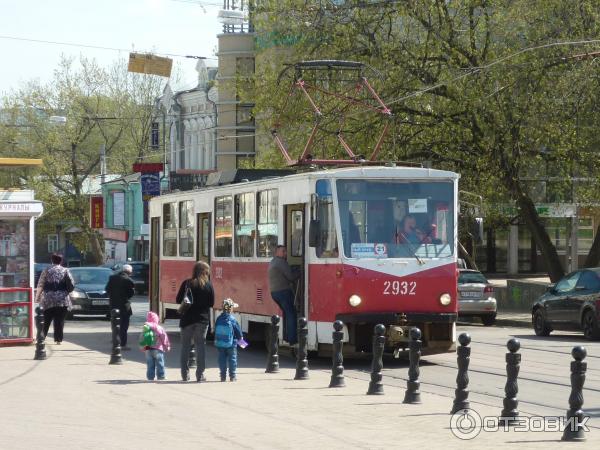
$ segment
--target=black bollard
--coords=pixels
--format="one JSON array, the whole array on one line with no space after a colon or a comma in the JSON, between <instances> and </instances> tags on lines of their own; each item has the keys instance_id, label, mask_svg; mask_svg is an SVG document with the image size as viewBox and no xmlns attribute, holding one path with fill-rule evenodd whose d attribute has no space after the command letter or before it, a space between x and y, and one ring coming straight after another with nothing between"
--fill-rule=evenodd
<instances>
[{"instance_id":1,"label":"black bollard","mask_svg":"<svg viewBox=\"0 0 600 450\"><path fill-rule=\"evenodd\" d=\"M267 364L266 373L275 373L279 372L278 351L278 347L279 327L280 317L277 315L273 315L271 318L270 337L268 359Z\"/></svg>"},{"instance_id":2,"label":"black bollard","mask_svg":"<svg viewBox=\"0 0 600 450\"><path fill-rule=\"evenodd\" d=\"M461 410L467 409L471 408L468 399L469 390L467 389L469 381L468 370L470 360L471 348L467 346L471 343L471 336L467 333L461 333L458 339L460 345L457 349L457 360L458 372L456 380L457 386L451 414L453 414Z\"/></svg>"},{"instance_id":3,"label":"black bollard","mask_svg":"<svg viewBox=\"0 0 600 450\"><path fill-rule=\"evenodd\" d=\"M584 413L582 407L584 401L583 396L583 388L587 366L587 362L583 361L587 357L587 352L585 348L581 346L577 346L572 349L572 355L575 360L571 362L571 393L569 399L569 408L566 415L567 420L562 438L563 441L582 441L586 440L585 433L585 426Z\"/></svg>"},{"instance_id":4,"label":"black bollard","mask_svg":"<svg viewBox=\"0 0 600 450\"><path fill-rule=\"evenodd\" d=\"M43 360L47 359L45 348L45 338L43 330L44 326L44 319L43 315L42 308L38 306L35 310L36 314L35 317L36 333L36 349L35 353L34 360Z\"/></svg>"},{"instance_id":5,"label":"black bollard","mask_svg":"<svg viewBox=\"0 0 600 450\"><path fill-rule=\"evenodd\" d=\"M197 363L196 358L195 345L192 345L190 349L190 351L188 359L188 367L196 367Z\"/></svg>"},{"instance_id":6,"label":"black bollard","mask_svg":"<svg viewBox=\"0 0 600 450\"><path fill-rule=\"evenodd\" d=\"M120 341L120 313L118 309L112 309L111 314L112 342L113 346L109 364L122 364L122 359Z\"/></svg>"},{"instance_id":7,"label":"black bollard","mask_svg":"<svg viewBox=\"0 0 600 450\"><path fill-rule=\"evenodd\" d=\"M420 391L420 387L419 374L420 376L419 364L420 360L422 343L420 339L421 337L421 332L419 328L415 327L410 330L410 336L411 340L409 346L409 366L407 386L403 403L414 404L421 404Z\"/></svg>"},{"instance_id":8,"label":"black bollard","mask_svg":"<svg viewBox=\"0 0 600 450\"><path fill-rule=\"evenodd\" d=\"M345 387L345 382L343 373L344 369L343 364L343 335L344 337L343 328L343 322L339 320L336 320L333 325L335 331L332 333L333 339L332 371L329 387Z\"/></svg>"},{"instance_id":9,"label":"black bollard","mask_svg":"<svg viewBox=\"0 0 600 450\"><path fill-rule=\"evenodd\" d=\"M301 380L308 379L309 377L307 354L308 334L307 319L301 316L298 320L298 349L297 356L295 380Z\"/></svg>"},{"instance_id":10,"label":"black bollard","mask_svg":"<svg viewBox=\"0 0 600 450\"><path fill-rule=\"evenodd\" d=\"M519 414L517 407L518 403L517 395L518 393L518 376L520 368L521 354L517 353L520 348L520 340L513 338L507 342L507 347L509 351L506 355L506 361L507 381L505 387L505 397L503 401L503 408L499 422L505 425L510 425L514 424Z\"/></svg>"},{"instance_id":11,"label":"black bollard","mask_svg":"<svg viewBox=\"0 0 600 450\"><path fill-rule=\"evenodd\" d=\"M369 395L384 395L382 377L383 361L382 361L385 343L385 327L383 324L379 324L374 327L373 348L373 353L371 377L367 393Z\"/></svg>"}]
</instances>

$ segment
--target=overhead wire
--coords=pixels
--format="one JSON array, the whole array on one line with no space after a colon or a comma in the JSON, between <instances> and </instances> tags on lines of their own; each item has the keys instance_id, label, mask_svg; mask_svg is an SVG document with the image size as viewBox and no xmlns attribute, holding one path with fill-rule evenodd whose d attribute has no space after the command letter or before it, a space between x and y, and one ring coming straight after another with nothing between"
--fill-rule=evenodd
<instances>
[{"instance_id":1,"label":"overhead wire","mask_svg":"<svg viewBox=\"0 0 600 450\"><path fill-rule=\"evenodd\" d=\"M146 52L144 51L137 51L130 49L126 49L93 45L89 44L56 41L40 39L27 38L14 36L0 35L0 39L14 40L19 41L31 42L55 45L60 45L85 48L90 48L99 50L103 50L123 52L127 53L132 52L155 54L178 58L208 59L209 60L218 60L218 58L212 57L202 57L191 55L186 55L157 51Z\"/></svg>"}]
</instances>

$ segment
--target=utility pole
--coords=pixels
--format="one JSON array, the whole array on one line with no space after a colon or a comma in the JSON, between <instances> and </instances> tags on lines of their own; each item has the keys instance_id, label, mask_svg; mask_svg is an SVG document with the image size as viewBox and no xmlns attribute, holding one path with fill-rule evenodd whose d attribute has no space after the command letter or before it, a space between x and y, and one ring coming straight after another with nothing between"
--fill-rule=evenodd
<instances>
[{"instance_id":1,"label":"utility pole","mask_svg":"<svg viewBox=\"0 0 600 450\"><path fill-rule=\"evenodd\" d=\"M105 183L106 171L106 152L105 143L102 143L100 149L100 173L101 183Z\"/></svg>"}]
</instances>

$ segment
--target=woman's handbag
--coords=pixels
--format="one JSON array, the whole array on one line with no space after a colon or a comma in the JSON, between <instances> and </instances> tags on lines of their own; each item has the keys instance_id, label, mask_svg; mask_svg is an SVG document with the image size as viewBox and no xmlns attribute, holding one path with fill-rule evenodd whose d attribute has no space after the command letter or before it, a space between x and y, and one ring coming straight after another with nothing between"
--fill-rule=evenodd
<instances>
[{"instance_id":1,"label":"woman's handbag","mask_svg":"<svg viewBox=\"0 0 600 450\"><path fill-rule=\"evenodd\" d=\"M183 299L178 309L178 313L182 316L188 311L193 303L193 296L188 284L189 283L186 283L186 287Z\"/></svg>"}]
</instances>

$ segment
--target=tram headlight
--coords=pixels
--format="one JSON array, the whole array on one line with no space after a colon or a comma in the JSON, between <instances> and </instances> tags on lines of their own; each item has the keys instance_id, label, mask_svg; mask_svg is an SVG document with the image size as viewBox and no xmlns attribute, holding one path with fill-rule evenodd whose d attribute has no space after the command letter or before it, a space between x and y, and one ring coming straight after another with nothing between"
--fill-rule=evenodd
<instances>
[{"instance_id":1,"label":"tram headlight","mask_svg":"<svg viewBox=\"0 0 600 450\"><path fill-rule=\"evenodd\" d=\"M362 302L362 301L361 297L355 294L349 297L349 304L353 307L358 307Z\"/></svg>"},{"instance_id":2,"label":"tram headlight","mask_svg":"<svg viewBox=\"0 0 600 450\"><path fill-rule=\"evenodd\" d=\"M444 306L448 306L451 302L452 298L451 298L450 294L446 293L442 293L439 298L440 304Z\"/></svg>"}]
</instances>

